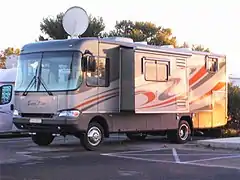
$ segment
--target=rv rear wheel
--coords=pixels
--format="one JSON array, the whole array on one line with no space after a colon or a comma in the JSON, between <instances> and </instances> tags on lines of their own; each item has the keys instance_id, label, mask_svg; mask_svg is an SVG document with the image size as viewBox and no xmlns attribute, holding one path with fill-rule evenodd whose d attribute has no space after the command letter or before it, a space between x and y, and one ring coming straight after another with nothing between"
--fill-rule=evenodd
<instances>
[{"instance_id":1,"label":"rv rear wheel","mask_svg":"<svg viewBox=\"0 0 240 180\"><path fill-rule=\"evenodd\" d=\"M102 127L99 123L95 122L92 122L91 124L90 122L87 132L80 135L80 139L81 143L86 150L91 151L97 150L97 149L101 144L103 140L104 136L104 131Z\"/></svg>"},{"instance_id":2,"label":"rv rear wheel","mask_svg":"<svg viewBox=\"0 0 240 180\"><path fill-rule=\"evenodd\" d=\"M51 144L54 139L54 135L53 137L52 134L42 133L35 133L37 134L32 136L32 141L36 144L40 146L47 146Z\"/></svg>"},{"instance_id":3,"label":"rv rear wheel","mask_svg":"<svg viewBox=\"0 0 240 180\"><path fill-rule=\"evenodd\" d=\"M126 133L126 136L131 140L144 140L147 136L147 134L141 133Z\"/></svg>"},{"instance_id":4,"label":"rv rear wheel","mask_svg":"<svg viewBox=\"0 0 240 180\"><path fill-rule=\"evenodd\" d=\"M191 130L190 126L188 122L184 120L182 120L179 122L179 126L177 130L172 130L167 132L167 136L170 141L175 142L180 144L184 144L184 143L188 142L188 141L190 138L191 134Z\"/></svg>"}]
</instances>

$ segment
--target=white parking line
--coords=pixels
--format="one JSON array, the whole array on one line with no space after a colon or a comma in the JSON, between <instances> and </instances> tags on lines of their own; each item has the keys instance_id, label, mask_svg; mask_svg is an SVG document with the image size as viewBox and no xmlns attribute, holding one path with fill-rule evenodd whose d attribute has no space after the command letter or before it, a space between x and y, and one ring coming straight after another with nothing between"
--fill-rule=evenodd
<instances>
[{"instance_id":1,"label":"white parking line","mask_svg":"<svg viewBox=\"0 0 240 180\"><path fill-rule=\"evenodd\" d=\"M240 156L240 155L228 154L220 154L216 153L214 154L210 153L206 154L208 153L200 154L202 153L196 154L183 154L177 153L178 156L214 156L212 155L217 156ZM163 156L167 155L165 156L174 155L171 153L156 153L158 154L154 153L150 153L146 154L147 153L142 154L128 153L120 153L126 155L142 156ZM114 154L113 152L112 154Z\"/></svg>"},{"instance_id":2,"label":"white parking line","mask_svg":"<svg viewBox=\"0 0 240 180\"><path fill-rule=\"evenodd\" d=\"M136 153L149 152L163 150L169 150L172 148L153 148L151 149L142 150L130 151L125 151L113 153L103 153L100 155L114 155L117 154L115 155L119 154L123 154Z\"/></svg>"},{"instance_id":3,"label":"white parking line","mask_svg":"<svg viewBox=\"0 0 240 180\"><path fill-rule=\"evenodd\" d=\"M196 163L180 163L182 164L191 165L205 167L219 168L232 169L236 170L240 170L240 167L233 166L221 165L206 164Z\"/></svg>"},{"instance_id":4,"label":"white parking line","mask_svg":"<svg viewBox=\"0 0 240 180\"><path fill-rule=\"evenodd\" d=\"M239 158L240 158L240 155L233 155L235 156L231 156L217 157L204 159L189 161L182 162L185 163L192 163L206 161L217 160L224 159Z\"/></svg>"},{"instance_id":5,"label":"white parking line","mask_svg":"<svg viewBox=\"0 0 240 180\"><path fill-rule=\"evenodd\" d=\"M177 162L171 161L161 160L149 159L145 158L133 157L121 155L112 154L108 153L110 154L101 154L101 155L113 157L121 158L134 160L138 160L152 162L157 162L170 163L174 164Z\"/></svg>"},{"instance_id":6,"label":"white parking line","mask_svg":"<svg viewBox=\"0 0 240 180\"><path fill-rule=\"evenodd\" d=\"M158 149L141 150L135 151L128 151L116 153L104 153L100 155L127 159L134 160L138 160L150 162L155 162L164 163L177 164L198 166L203 167L207 167L220 168L240 170L240 167L224 165L207 164L199 163L198 162L208 161L215 160L227 159L236 158L240 158L240 154L236 155L234 155L229 153L223 154L219 154L215 153L215 154L210 153L200 154L202 153L197 154L193 154L193 155L197 156L206 155L212 155L217 156L224 155L224 157L217 157L204 159L189 161L180 161L179 155L186 155L191 156L192 154L178 154L176 149L174 148L162 148ZM144 156L148 156L151 155L171 155L174 157L175 161L160 160L156 159L142 158ZM144 154L136 154L139 153L144 152L148 152L160 150L169 150L172 149L172 154L162 154L160 153L156 154L157 153L150 154L152 153ZM178 150L190 150L188 149L182 149L182 148ZM133 156L143 156L141 157L131 157ZM191 151L199 151L197 150L192 150L191 148Z\"/></svg>"},{"instance_id":7,"label":"white parking line","mask_svg":"<svg viewBox=\"0 0 240 180\"><path fill-rule=\"evenodd\" d=\"M180 161L179 157L175 148L172 148L172 153L176 163L179 163Z\"/></svg>"}]
</instances>

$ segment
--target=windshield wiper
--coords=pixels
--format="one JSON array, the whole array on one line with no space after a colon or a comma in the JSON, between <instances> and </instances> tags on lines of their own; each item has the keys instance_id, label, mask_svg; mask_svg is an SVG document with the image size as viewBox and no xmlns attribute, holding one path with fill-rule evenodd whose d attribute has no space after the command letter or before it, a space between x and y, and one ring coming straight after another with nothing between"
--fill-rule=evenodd
<instances>
[{"instance_id":1,"label":"windshield wiper","mask_svg":"<svg viewBox=\"0 0 240 180\"><path fill-rule=\"evenodd\" d=\"M53 96L52 92L47 89L45 84L41 78L42 77L36 77L36 75L34 75L34 76L31 80L31 81L24 92L23 93L22 95L25 96L28 94L28 89L30 88L35 84L36 85L37 80L36 80L37 78L39 83L40 82L39 86L41 83L47 93L52 96Z\"/></svg>"},{"instance_id":2,"label":"windshield wiper","mask_svg":"<svg viewBox=\"0 0 240 180\"><path fill-rule=\"evenodd\" d=\"M39 78L38 76L38 83L39 81L38 87L38 89L41 83L42 85L43 86L45 90L48 94L49 95L53 96L53 93L46 88L46 84L45 83L40 76Z\"/></svg>"},{"instance_id":3,"label":"windshield wiper","mask_svg":"<svg viewBox=\"0 0 240 180\"><path fill-rule=\"evenodd\" d=\"M43 81L41 77L42 71L42 64L43 54L42 57L40 61L40 64L38 76L37 80L38 78L37 91L39 91L40 85L41 83L42 85L43 86L45 90L48 94L49 95L53 96L52 92L47 89L46 86L45 82Z\"/></svg>"},{"instance_id":4,"label":"windshield wiper","mask_svg":"<svg viewBox=\"0 0 240 180\"><path fill-rule=\"evenodd\" d=\"M22 95L25 96L27 95L29 91L27 90L30 88L34 85L36 85L36 81L37 77L36 79L37 75L37 70L36 68L35 74L31 80L31 82L30 82L25 90Z\"/></svg>"}]
</instances>

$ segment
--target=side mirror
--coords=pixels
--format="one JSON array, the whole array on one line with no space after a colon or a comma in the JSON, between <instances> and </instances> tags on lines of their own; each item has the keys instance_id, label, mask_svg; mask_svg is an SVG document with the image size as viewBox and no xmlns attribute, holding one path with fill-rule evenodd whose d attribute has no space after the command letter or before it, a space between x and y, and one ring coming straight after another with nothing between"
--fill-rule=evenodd
<instances>
[{"instance_id":1,"label":"side mirror","mask_svg":"<svg viewBox=\"0 0 240 180\"><path fill-rule=\"evenodd\" d=\"M84 72L88 71L87 70L87 56L83 56L81 62L81 70Z\"/></svg>"},{"instance_id":2,"label":"side mirror","mask_svg":"<svg viewBox=\"0 0 240 180\"><path fill-rule=\"evenodd\" d=\"M96 70L96 61L94 57L92 56L88 56L87 61L87 71L91 72L95 72Z\"/></svg>"},{"instance_id":3,"label":"side mirror","mask_svg":"<svg viewBox=\"0 0 240 180\"><path fill-rule=\"evenodd\" d=\"M81 66L82 71L84 72L88 71L89 72L95 72L96 68L96 61L94 57L95 56L88 55L86 56L84 56L82 57Z\"/></svg>"}]
</instances>

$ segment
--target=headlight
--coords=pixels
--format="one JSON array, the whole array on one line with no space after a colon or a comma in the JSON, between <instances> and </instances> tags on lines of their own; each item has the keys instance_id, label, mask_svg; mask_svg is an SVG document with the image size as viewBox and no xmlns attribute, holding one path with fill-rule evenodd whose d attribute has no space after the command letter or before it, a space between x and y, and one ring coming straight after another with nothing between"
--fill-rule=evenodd
<instances>
[{"instance_id":1,"label":"headlight","mask_svg":"<svg viewBox=\"0 0 240 180\"><path fill-rule=\"evenodd\" d=\"M19 112L16 110L13 111L13 116L19 116Z\"/></svg>"},{"instance_id":2,"label":"headlight","mask_svg":"<svg viewBox=\"0 0 240 180\"><path fill-rule=\"evenodd\" d=\"M78 117L80 113L80 111L76 110L71 110L69 111L61 111L58 116L60 117L64 117L62 116L67 117Z\"/></svg>"}]
</instances>

